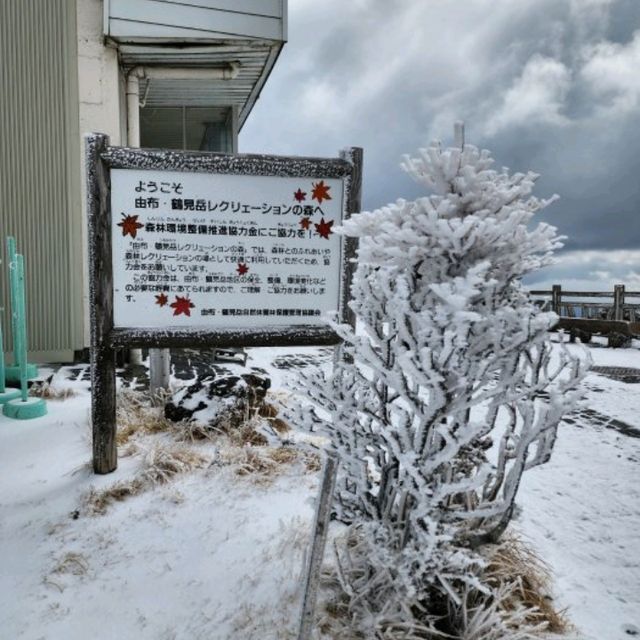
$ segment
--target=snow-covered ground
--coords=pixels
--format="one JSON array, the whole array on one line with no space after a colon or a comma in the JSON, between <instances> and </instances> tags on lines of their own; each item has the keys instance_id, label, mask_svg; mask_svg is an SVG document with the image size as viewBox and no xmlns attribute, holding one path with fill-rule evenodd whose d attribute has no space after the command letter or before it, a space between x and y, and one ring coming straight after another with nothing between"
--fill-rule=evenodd
<instances>
[{"instance_id":1,"label":"snow-covered ground","mask_svg":"<svg viewBox=\"0 0 640 640\"><path fill-rule=\"evenodd\" d=\"M626 384L590 372L585 381L585 404L588 408L624 422L637 429L636 438L576 417L575 424L562 423L551 462L524 475L518 501L523 510L515 525L553 570L557 600L560 607L568 607L569 617L580 632L578 637L593 640L622 640L640 634L640 384ZM640 350L635 349L609 349L596 345L590 350L595 365L640 368Z\"/></svg>"},{"instance_id":2,"label":"snow-covered ground","mask_svg":"<svg viewBox=\"0 0 640 640\"><path fill-rule=\"evenodd\" d=\"M76 388L77 396L49 402L49 416L23 423L0 417L0 638L33 640L118 639L165 640L294 639L301 594L300 583L319 476L299 464L283 465L272 478L237 475L232 467L215 464L217 449L212 443L193 444L215 463L110 506L104 515L90 515L83 507L83 498L92 486L99 490L136 474L147 450L168 437L164 434L140 438L138 454L121 458L116 474L98 477L90 473L89 399L86 382L63 380L57 385ZM522 508L515 525L553 568L557 602L567 607L581 639L606 640L629 638L640 625L640 439L578 417L573 424L562 424L552 462L525 475L518 503ZM590 373L585 384L586 407L629 424L640 433L640 384L626 384ZM314 349L251 349L248 365L265 368L272 376L275 390L285 385L283 370L272 367L273 359L285 352L314 354ZM631 349L613 350L595 346L591 351L596 365L640 368L640 344Z\"/></svg>"}]
</instances>

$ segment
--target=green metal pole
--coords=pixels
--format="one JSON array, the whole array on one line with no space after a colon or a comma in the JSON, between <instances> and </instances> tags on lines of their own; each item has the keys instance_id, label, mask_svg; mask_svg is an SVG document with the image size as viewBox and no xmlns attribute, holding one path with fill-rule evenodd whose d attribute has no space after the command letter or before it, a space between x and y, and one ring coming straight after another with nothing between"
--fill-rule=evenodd
<instances>
[{"instance_id":1,"label":"green metal pole","mask_svg":"<svg viewBox=\"0 0 640 640\"><path fill-rule=\"evenodd\" d=\"M7 251L9 263L10 296L11 310L11 326L14 339L13 351L14 355L14 360L13 365L19 366L19 352L16 340L17 330L17 321L15 312L17 301L17 274L16 251L16 246L15 237L7 236Z\"/></svg>"},{"instance_id":2,"label":"green metal pole","mask_svg":"<svg viewBox=\"0 0 640 640\"><path fill-rule=\"evenodd\" d=\"M12 311L12 322L14 329L14 349L20 384L20 391L14 399L3 398L2 412L7 417L24 420L41 417L47 413L46 402L41 398L29 398L28 391L27 335L26 330L26 309L24 283L24 256L15 253L15 245L8 244L9 251L13 250L13 259L10 266L11 281L13 298Z\"/></svg>"},{"instance_id":3,"label":"green metal pole","mask_svg":"<svg viewBox=\"0 0 640 640\"><path fill-rule=\"evenodd\" d=\"M5 393L5 372L4 349L2 327L2 315L3 309L0 309L0 394Z\"/></svg>"},{"instance_id":4,"label":"green metal pole","mask_svg":"<svg viewBox=\"0 0 640 640\"><path fill-rule=\"evenodd\" d=\"M20 342L19 349L20 384L22 396L22 401L26 402L28 398L27 356L26 316L25 294L24 287L24 260L22 254L17 254L17 294L18 332Z\"/></svg>"}]
</instances>

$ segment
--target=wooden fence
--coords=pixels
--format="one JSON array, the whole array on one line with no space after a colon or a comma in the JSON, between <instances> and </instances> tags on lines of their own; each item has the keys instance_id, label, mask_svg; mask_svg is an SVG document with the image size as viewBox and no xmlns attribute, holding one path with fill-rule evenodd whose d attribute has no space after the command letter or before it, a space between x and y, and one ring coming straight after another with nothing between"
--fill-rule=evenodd
<instances>
[{"instance_id":1,"label":"wooden fence","mask_svg":"<svg viewBox=\"0 0 640 640\"><path fill-rule=\"evenodd\" d=\"M599 333L615 338L640 336L640 291L627 291L624 284L616 284L612 292L600 291L583 291L563 290L560 284L554 284L551 290L531 290L530 294L543 309L554 311L560 318L557 328L563 328L584 339L589 339L592 334Z\"/></svg>"}]
</instances>

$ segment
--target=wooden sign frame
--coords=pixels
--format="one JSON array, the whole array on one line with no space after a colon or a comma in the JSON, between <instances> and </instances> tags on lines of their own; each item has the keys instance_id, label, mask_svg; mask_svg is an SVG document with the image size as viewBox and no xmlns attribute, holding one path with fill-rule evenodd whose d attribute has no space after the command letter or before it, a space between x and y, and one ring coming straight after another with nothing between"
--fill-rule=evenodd
<instances>
[{"instance_id":1,"label":"wooden sign frame","mask_svg":"<svg viewBox=\"0 0 640 640\"><path fill-rule=\"evenodd\" d=\"M345 183L344 218L360 210L362 166L362 149L354 147L342 152L339 158L313 158L192 152L116 147L110 146L108 135L93 133L85 137L88 224L90 330L93 451L93 471L102 474L112 472L117 468L115 350L121 348L217 347L302 346L336 345L341 340L327 325L318 324L239 329L114 328L113 313L113 280L110 169L127 169L255 176L289 177L318 179L325 178L343 179ZM348 306L356 246L356 239L343 237L339 315L341 322L354 324L353 314Z\"/></svg>"}]
</instances>

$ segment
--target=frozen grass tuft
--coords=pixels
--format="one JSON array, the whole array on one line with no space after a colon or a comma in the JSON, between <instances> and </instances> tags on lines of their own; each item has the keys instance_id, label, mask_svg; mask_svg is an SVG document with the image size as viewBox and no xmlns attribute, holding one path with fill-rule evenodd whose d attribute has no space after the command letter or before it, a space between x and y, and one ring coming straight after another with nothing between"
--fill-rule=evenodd
<instances>
[{"instance_id":1,"label":"frozen grass tuft","mask_svg":"<svg viewBox=\"0 0 640 640\"><path fill-rule=\"evenodd\" d=\"M144 468L139 477L144 480L145 484L156 485L166 483L176 475L186 473L207 466L210 462L210 458L187 446L174 444L166 446L157 446L148 452L144 460Z\"/></svg>"},{"instance_id":2,"label":"frozen grass tuft","mask_svg":"<svg viewBox=\"0 0 640 640\"><path fill-rule=\"evenodd\" d=\"M245 445L240 446L228 441L226 445L221 446L217 460L218 464L228 467L238 476L245 477L259 484L270 482L297 465L303 464L302 472L317 472L320 467L319 456L301 449L285 446L274 447Z\"/></svg>"},{"instance_id":3,"label":"frozen grass tuft","mask_svg":"<svg viewBox=\"0 0 640 640\"><path fill-rule=\"evenodd\" d=\"M258 448L252 447L245 447L230 446L221 448L220 455L220 461L223 465L228 466L239 476L250 476L257 482L263 482L277 475L278 465L274 460L263 451Z\"/></svg>"},{"instance_id":4,"label":"frozen grass tuft","mask_svg":"<svg viewBox=\"0 0 640 640\"><path fill-rule=\"evenodd\" d=\"M112 504L116 502L120 502L132 496L137 495L142 492L144 488L144 482L138 477L132 479L119 481L109 487L99 490L92 487L85 496L83 501L85 509L89 515L103 515Z\"/></svg>"},{"instance_id":5,"label":"frozen grass tuft","mask_svg":"<svg viewBox=\"0 0 640 640\"><path fill-rule=\"evenodd\" d=\"M258 483L269 482L291 466L302 463L306 472L317 472L320 468L320 456L314 452L283 445L283 441L278 434L280 429L271 423L277 419L277 407L265 404L246 411L240 424L235 419L217 423L215 427L195 420L175 423L165 417L161 398L151 398L146 394L126 389L118 394L116 439L122 456L141 456L141 467L133 478L121 480L104 489L91 489L83 499L83 511L91 515L102 515L114 504L146 491L157 485L169 483L172 478L210 465L214 455L210 447L202 449L203 444L216 443L215 461L219 466L229 467L237 476L246 476ZM145 438L157 434L164 434L163 442L150 448L144 444ZM168 436L173 442L165 442Z\"/></svg>"},{"instance_id":6,"label":"frozen grass tuft","mask_svg":"<svg viewBox=\"0 0 640 640\"><path fill-rule=\"evenodd\" d=\"M177 443L167 445L158 445L149 451L144 457L142 467L132 479L119 481L107 488L99 490L92 488L86 495L84 499L84 507L90 515L103 515L113 503L122 501L130 497L137 495L158 485L167 483L178 474L183 474L207 466L210 462L210 458L191 448Z\"/></svg>"},{"instance_id":7,"label":"frozen grass tuft","mask_svg":"<svg viewBox=\"0 0 640 640\"><path fill-rule=\"evenodd\" d=\"M433 640L446 637L461 640L536 640L554 634L565 634L572 629L563 611L557 611L550 596L551 576L549 567L516 534L509 534L499 543L486 549L484 567L478 571L478 585L475 589L467 585L456 589L458 602L451 599L446 603L436 592L432 593L418 610L406 611L406 620L387 619L381 614L376 625L376 638ZM344 589L344 580L340 575L344 558L358 549L359 540L349 530L335 539L337 565L325 565L322 576L322 589L317 624L323 638L341 640L360 638L370 640L353 628L353 600Z\"/></svg>"},{"instance_id":8,"label":"frozen grass tuft","mask_svg":"<svg viewBox=\"0 0 640 640\"><path fill-rule=\"evenodd\" d=\"M280 436L283 436L287 434L291 431L289 424L279 417L279 410L276 405L264 402L258 410L258 415L264 419L272 430Z\"/></svg>"},{"instance_id":9,"label":"frozen grass tuft","mask_svg":"<svg viewBox=\"0 0 640 640\"><path fill-rule=\"evenodd\" d=\"M502 594L500 606L505 615L524 609L526 613L522 622L532 627L542 626L545 631L561 634L567 632L570 626L565 612L556 610L551 595L551 587L552 579L550 567L518 536L512 533L502 540L489 554L487 567L485 568L483 580L493 587L499 589Z\"/></svg>"},{"instance_id":10,"label":"frozen grass tuft","mask_svg":"<svg viewBox=\"0 0 640 640\"><path fill-rule=\"evenodd\" d=\"M207 425L195 420L186 420L175 424L173 426L176 439L189 442L196 442L206 440L213 440L217 434Z\"/></svg>"},{"instance_id":11,"label":"frozen grass tuft","mask_svg":"<svg viewBox=\"0 0 640 640\"><path fill-rule=\"evenodd\" d=\"M131 438L138 434L143 435L171 431L174 427L173 423L165 418L162 406L157 406L151 403L147 395L127 389L118 392L116 417L117 425L116 441L119 447L127 443Z\"/></svg>"}]
</instances>

